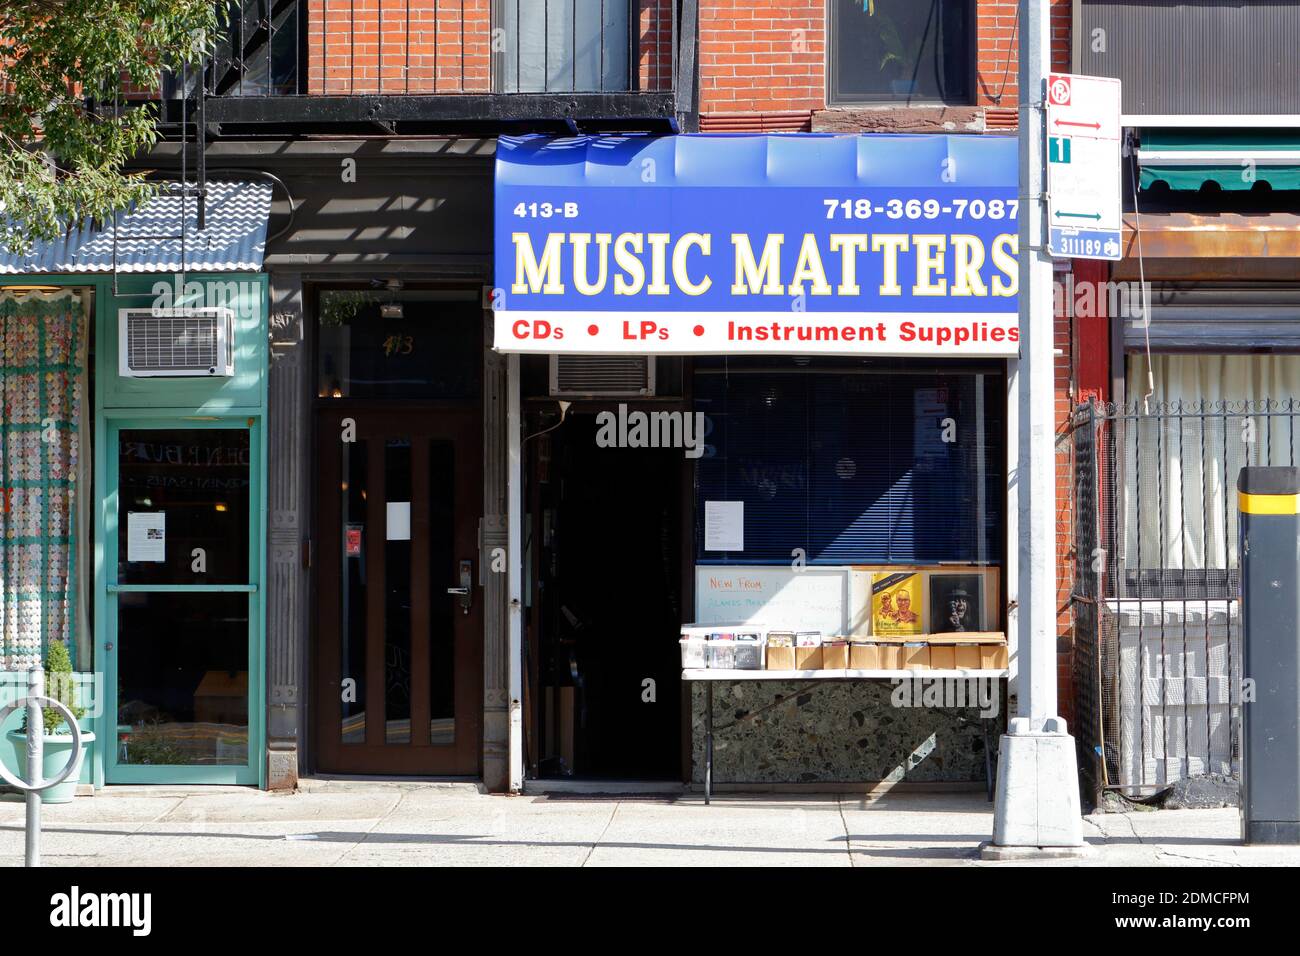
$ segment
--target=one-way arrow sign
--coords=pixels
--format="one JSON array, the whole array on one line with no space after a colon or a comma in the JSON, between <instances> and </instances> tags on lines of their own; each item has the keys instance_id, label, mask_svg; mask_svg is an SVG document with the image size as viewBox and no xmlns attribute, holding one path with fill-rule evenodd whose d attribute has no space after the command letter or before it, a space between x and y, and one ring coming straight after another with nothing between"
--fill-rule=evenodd
<instances>
[{"instance_id":1,"label":"one-way arrow sign","mask_svg":"<svg viewBox=\"0 0 1300 956\"><path fill-rule=\"evenodd\" d=\"M1050 74L1047 89L1049 254L1064 258L1121 259L1121 233L1120 82L1114 79L1067 74Z\"/></svg>"}]
</instances>

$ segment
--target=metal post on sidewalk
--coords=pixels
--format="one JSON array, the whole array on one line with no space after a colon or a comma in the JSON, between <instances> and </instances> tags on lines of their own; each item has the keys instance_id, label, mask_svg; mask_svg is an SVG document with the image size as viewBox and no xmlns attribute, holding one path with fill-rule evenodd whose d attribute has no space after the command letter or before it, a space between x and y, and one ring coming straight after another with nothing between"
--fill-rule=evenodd
<instances>
[{"instance_id":1,"label":"metal post on sidewalk","mask_svg":"<svg viewBox=\"0 0 1300 956\"><path fill-rule=\"evenodd\" d=\"M1057 711L1056 646L1056 516L1053 271L1046 226L1045 101L1050 55L1050 13L1048 0L1019 0L1019 187L1021 216L1018 230L1020 356L1018 365L1016 482L1018 569L1015 615L1019 682L1016 714L1000 739L993 838L982 850L986 858L1078 855L1084 852L1075 744Z\"/></svg>"},{"instance_id":2,"label":"metal post on sidewalk","mask_svg":"<svg viewBox=\"0 0 1300 956\"><path fill-rule=\"evenodd\" d=\"M1240 579L1243 689L1239 699L1242 718L1242 837L1244 844L1300 844L1300 583L1300 467L1243 466L1238 476Z\"/></svg>"},{"instance_id":3,"label":"metal post on sidewalk","mask_svg":"<svg viewBox=\"0 0 1300 956\"><path fill-rule=\"evenodd\" d=\"M27 781L31 787L26 793L25 866L40 867L40 819L41 797L39 789L43 776L43 754L44 720L40 701L44 696L44 677L42 668L38 664L28 671L26 706L26 767Z\"/></svg>"},{"instance_id":4,"label":"metal post on sidewalk","mask_svg":"<svg viewBox=\"0 0 1300 956\"><path fill-rule=\"evenodd\" d=\"M25 866L40 867L40 826L41 792L57 785L79 771L82 757L82 734L75 716L63 702L44 695L44 670L39 663L28 670L26 696L0 709L0 725L18 708L25 708L26 724L26 780L12 774L0 762L0 780L24 792L26 801L25 828ZM44 775L44 706L60 712L73 738L69 760L59 773L47 779Z\"/></svg>"}]
</instances>

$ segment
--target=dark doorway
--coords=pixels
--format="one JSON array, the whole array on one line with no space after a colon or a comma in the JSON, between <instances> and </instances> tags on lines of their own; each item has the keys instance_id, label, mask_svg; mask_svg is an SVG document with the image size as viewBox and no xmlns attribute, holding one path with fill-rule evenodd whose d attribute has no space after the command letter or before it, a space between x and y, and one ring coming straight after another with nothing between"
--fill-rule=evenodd
<instances>
[{"instance_id":1,"label":"dark doorway","mask_svg":"<svg viewBox=\"0 0 1300 956\"><path fill-rule=\"evenodd\" d=\"M538 771L541 777L678 779L681 771L681 695L678 641L682 602L682 475L686 462L682 449L598 447L596 413L571 413L565 423L528 449L539 531L534 618L539 631L540 739Z\"/></svg>"}]
</instances>

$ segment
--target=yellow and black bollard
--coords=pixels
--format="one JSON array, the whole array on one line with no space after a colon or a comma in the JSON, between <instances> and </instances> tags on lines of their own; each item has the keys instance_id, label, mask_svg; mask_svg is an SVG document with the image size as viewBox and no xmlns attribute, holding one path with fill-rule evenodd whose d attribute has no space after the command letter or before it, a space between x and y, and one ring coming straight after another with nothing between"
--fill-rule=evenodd
<instances>
[{"instance_id":1,"label":"yellow and black bollard","mask_svg":"<svg viewBox=\"0 0 1300 956\"><path fill-rule=\"evenodd\" d=\"M1243 745L1242 832L1246 844L1300 844L1300 467L1245 467L1238 477L1241 569L1241 612L1243 643Z\"/></svg>"}]
</instances>

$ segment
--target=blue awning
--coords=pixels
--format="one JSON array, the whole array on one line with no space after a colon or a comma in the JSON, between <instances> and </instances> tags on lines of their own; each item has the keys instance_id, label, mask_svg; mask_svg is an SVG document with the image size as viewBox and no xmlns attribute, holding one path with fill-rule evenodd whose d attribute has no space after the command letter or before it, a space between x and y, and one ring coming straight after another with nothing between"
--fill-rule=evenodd
<instances>
[{"instance_id":1,"label":"blue awning","mask_svg":"<svg viewBox=\"0 0 1300 956\"><path fill-rule=\"evenodd\" d=\"M497 184L512 186L709 187L800 186L829 187L851 185L866 187L922 186L972 188L989 187L1018 188L1018 162L1016 137L988 135L834 134L792 134L698 134L659 137L637 136L584 136L560 139L538 136L500 138L497 149Z\"/></svg>"},{"instance_id":2,"label":"blue awning","mask_svg":"<svg viewBox=\"0 0 1300 956\"><path fill-rule=\"evenodd\" d=\"M112 220L97 228L87 224L52 242L36 241L26 255L14 255L0 247L0 275L80 274L85 273L152 273L261 271L272 197L272 185L260 182L208 181L204 230L198 230L197 198L164 193L137 208L118 214L116 226Z\"/></svg>"},{"instance_id":3,"label":"blue awning","mask_svg":"<svg viewBox=\"0 0 1300 956\"><path fill-rule=\"evenodd\" d=\"M1009 356L1017 354L1018 157L1014 137L872 134L714 135L501 138L497 147L495 197L496 340L500 351L539 352L723 354L739 353Z\"/></svg>"}]
</instances>

